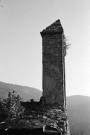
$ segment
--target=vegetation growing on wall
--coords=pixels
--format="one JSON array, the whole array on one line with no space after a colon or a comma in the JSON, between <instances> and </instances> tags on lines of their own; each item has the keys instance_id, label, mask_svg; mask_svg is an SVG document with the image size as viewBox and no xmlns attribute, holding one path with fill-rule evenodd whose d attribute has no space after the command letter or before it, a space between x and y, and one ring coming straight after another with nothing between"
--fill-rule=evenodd
<instances>
[{"instance_id":1,"label":"vegetation growing on wall","mask_svg":"<svg viewBox=\"0 0 90 135\"><path fill-rule=\"evenodd\" d=\"M70 45L67 41L67 39L63 33L62 36L62 53L63 57L65 57L67 53L67 49L68 49Z\"/></svg>"}]
</instances>

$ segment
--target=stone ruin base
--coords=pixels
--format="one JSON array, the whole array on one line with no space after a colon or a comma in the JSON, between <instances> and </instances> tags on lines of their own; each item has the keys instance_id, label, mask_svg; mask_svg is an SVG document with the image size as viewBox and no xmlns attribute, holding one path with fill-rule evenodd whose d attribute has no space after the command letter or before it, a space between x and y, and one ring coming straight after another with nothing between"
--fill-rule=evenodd
<instances>
[{"instance_id":1,"label":"stone ruin base","mask_svg":"<svg viewBox=\"0 0 90 135\"><path fill-rule=\"evenodd\" d=\"M0 129L0 132L3 132L3 135L4 135L4 132L10 135L10 132L14 132L13 133L17 132L17 134L23 131L23 133L26 132L28 133L24 135L27 135L29 132L29 135L31 135L35 134L40 135L44 134L47 135L49 134L54 135L52 134L59 135L70 135L68 123L68 120L65 109L64 107L57 104L58 103L51 104L53 105L48 105L42 102L42 103L37 106L37 103L35 103L36 105L36 110L35 107L31 109L31 114L19 120L19 123L16 124L16 121L12 121L7 124L7 126L3 126L5 127L3 128L7 130L3 130L1 131ZM15 131L15 132L12 131L16 130Z\"/></svg>"},{"instance_id":2,"label":"stone ruin base","mask_svg":"<svg viewBox=\"0 0 90 135\"><path fill-rule=\"evenodd\" d=\"M64 113L64 108L60 107L62 106L55 105L51 105L53 106L46 106L44 110L43 116L43 120L44 126L43 127L43 131L47 133L58 133L62 135L68 134L67 133L67 117L65 111Z\"/></svg>"}]
</instances>

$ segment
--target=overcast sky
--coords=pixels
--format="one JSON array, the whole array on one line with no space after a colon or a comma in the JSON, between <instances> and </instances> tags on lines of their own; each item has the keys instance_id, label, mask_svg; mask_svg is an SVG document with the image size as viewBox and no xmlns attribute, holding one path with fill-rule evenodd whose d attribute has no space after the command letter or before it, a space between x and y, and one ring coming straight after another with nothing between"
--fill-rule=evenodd
<instances>
[{"instance_id":1,"label":"overcast sky","mask_svg":"<svg viewBox=\"0 0 90 135\"><path fill-rule=\"evenodd\" d=\"M52 23L58 19L60 19L62 25L64 29L64 33L66 36L68 40L67 42L71 44L71 45L67 53L66 60L66 87L67 95L75 95L77 94L82 95L86 95L90 96L90 0L2 0L1 2L2 8L0 5L0 81L2 81L10 83L23 85L37 88L41 90L42 90L42 39L40 35L40 32Z\"/></svg>"}]
</instances>

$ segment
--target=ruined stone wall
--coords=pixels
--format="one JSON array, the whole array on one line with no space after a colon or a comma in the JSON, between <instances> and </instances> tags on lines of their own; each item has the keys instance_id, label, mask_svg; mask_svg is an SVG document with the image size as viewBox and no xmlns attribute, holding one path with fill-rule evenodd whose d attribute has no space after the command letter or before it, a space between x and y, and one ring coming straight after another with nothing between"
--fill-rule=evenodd
<instances>
[{"instance_id":1,"label":"ruined stone wall","mask_svg":"<svg viewBox=\"0 0 90 135\"><path fill-rule=\"evenodd\" d=\"M42 40L42 51L43 61L42 65L43 71L43 94L39 102L32 102L26 105L26 114L22 119L21 118L17 124L16 125L17 120L16 122L12 120L11 122L4 123L8 125L7 128L13 128L13 126L17 128L18 127L21 125L22 128L24 128L23 132L26 130L25 128L29 128L28 132L32 134L36 134L43 135L43 134L48 135L48 134L55 135L70 135L70 133L67 115L65 106L64 105L66 104L64 104L66 96L65 93L65 61L63 53L63 51L65 55L65 53L63 50L63 45L62 38L63 30L59 20L56 21L56 22L51 25L41 32ZM25 103L26 104L21 104L23 105L27 104ZM33 130L33 131L31 130L32 128ZM7 134L10 132L6 131L8 132ZM27 111L28 109L28 113Z\"/></svg>"},{"instance_id":2,"label":"ruined stone wall","mask_svg":"<svg viewBox=\"0 0 90 135\"><path fill-rule=\"evenodd\" d=\"M45 104L43 104L43 131L49 133L58 133L61 135L70 135L68 130L66 129L69 129L67 116L66 111L66 103L65 84L65 55L64 55L66 50L65 49L66 45L63 42L63 35L64 35L62 26L61 25L60 20L58 20L52 24L45 29L41 32L42 40L42 56L43 82L43 96L45 100Z\"/></svg>"},{"instance_id":3,"label":"ruined stone wall","mask_svg":"<svg viewBox=\"0 0 90 135\"><path fill-rule=\"evenodd\" d=\"M62 55L62 36L63 30L61 26L59 19L58 21L57 21L51 25L41 32L42 37L43 51L43 95L46 99L46 102L49 104L53 104L55 102L59 103L60 105L64 104L64 100L63 85L63 72Z\"/></svg>"}]
</instances>

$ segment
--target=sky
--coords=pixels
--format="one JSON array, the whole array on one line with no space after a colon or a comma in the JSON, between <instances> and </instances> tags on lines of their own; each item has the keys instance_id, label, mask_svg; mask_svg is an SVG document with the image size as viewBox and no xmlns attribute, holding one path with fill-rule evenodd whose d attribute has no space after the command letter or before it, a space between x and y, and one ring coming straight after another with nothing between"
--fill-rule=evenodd
<instances>
[{"instance_id":1,"label":"sky","mask_svg":"<svg viewBox=\"0 0 90 135\"><path fill-rule=\"evenodd\" d=\"M33 87L42 90L42 39L40 33L41 31L54 22L58 19L60 19L62 25L64 30L64 33L67 39L67 43L71 44L68 50L67 49L66 64L65 62L66 68L66 92L67 96L76 95L83 95L90 96L90 40L90 0L2 0L0 5L0 81L27 86Z\"/></svg>"}]
</instances>

